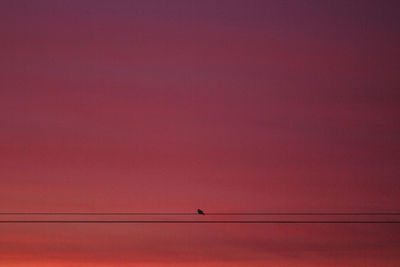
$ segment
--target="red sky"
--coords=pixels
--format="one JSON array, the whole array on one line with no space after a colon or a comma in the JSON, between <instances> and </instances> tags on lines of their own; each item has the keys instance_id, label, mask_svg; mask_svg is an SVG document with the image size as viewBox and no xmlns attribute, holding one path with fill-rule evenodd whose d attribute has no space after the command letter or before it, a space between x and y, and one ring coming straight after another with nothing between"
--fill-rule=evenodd
<instances>
[{"instance_id":1,"label":"red sky","mask_svg":"<svg viewBox=\"0 0 400 267\"><path fill-rule=\"evenodd\" d=\"M193 212L199 207L211 212L399 212L400 194L400 6L397 1L326 0L276 1L153 1L16 1L0 0L0 208L1 212L125 211L148 212ZM384 225L20 225L2 224L0 228L0 265L5 266L155 266L369 266L398 266L400 261L400 226Z\"/></svg>"}]
</instances>

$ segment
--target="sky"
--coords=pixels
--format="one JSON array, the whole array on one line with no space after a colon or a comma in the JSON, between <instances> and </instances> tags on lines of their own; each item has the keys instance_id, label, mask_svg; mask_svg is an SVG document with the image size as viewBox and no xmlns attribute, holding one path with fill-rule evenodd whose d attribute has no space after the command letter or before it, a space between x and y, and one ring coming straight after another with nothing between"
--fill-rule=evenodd
<instances>
[{"instance_id":1,"label":"sky","mask_svg":"<svg viewBox=\"0 0 400 267\"><path fill-rule=\"evenodd\" d=\"M400 212L400 3L393 0L294 0L277 1L236 0L202 1L54 0L22 1L0 0L0 212L193 212L198 208L211 212ZM32 225L0 224L0 266L328 266L398 266L400 261L400 225L229 225Z\"/></svg>"}]
</instances>

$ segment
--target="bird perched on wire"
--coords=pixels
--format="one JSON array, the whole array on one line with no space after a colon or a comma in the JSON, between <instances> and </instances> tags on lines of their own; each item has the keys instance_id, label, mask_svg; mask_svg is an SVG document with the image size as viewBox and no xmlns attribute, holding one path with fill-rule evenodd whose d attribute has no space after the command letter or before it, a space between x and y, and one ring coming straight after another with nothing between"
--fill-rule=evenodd
<instances>
[{"instance_id":1,"label":"bird perched on wire","mask_svg":"<svg viewBox=\"0 0 400 267\"><path fill-rule=\"evenodd\" d=\"M204 211L200 210L202 209L197 209L197 213L200 215L205 215Z\"/></svg>"}]
</instances>

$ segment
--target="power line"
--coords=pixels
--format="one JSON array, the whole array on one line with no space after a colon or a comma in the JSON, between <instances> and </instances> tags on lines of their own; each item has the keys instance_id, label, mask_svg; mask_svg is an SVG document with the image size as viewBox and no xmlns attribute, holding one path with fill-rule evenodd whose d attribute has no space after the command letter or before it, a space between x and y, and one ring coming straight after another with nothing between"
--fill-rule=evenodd
<instances>
[{"instance_id":1,"label":"power line","mask_svg":"<svg viewBox=\"0 0 400 267\"><path fill-rule=\"evenodd\" d=\"M163 216L167 215L170 216L177 215L175 216L188 215L198 215L198 213L187 213L171 212L173 213L165 212L2 212L0 215L42 215L46 216L59 215L75 215L79 216L81 215L85 216L89 216L116 215L143 216L150 215L159 216Z\"/></svg>"},{"instance_id":2,"label":"power line","mask_svg":"<svg viewBox=\"0 0 400 267\"><path fill-rule=\"evenodd\" d=\"M400 212L213 212L207 213L206 211L206 215L219 216L400 216ZM34 215L47 216L73 215L74 216L120 216L165 216L189 216L198 215L198 213L176 212L0 212L0 215L13 215L25 215L30 216Z\"/></svg>"},{"instance_id":3,"label":"power line","mask_svg":"<svg viewBox=\"0 0 400 267\"><path fill-rule=\"evenodd\" d=\"M219 220L215 221L207 220L202 221L200 220L193 220L189 221L181 220L0 220L0 224L399 224L400 221L354 221L350 220L336 221L325 221L321 220L315 221L284 220L286 221L266 220L258 220L254 221L246 220Z\"/></svg>"}]
</instances>

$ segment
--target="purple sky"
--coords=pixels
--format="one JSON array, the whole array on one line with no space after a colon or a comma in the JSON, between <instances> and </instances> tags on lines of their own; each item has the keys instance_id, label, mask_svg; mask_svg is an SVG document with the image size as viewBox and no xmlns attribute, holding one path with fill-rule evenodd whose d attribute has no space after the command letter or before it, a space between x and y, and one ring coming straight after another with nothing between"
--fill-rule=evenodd
<instances>
[{"instance_id":1,"label":"purple sky","mask_svg":"<svg viewBox=\"0 0 400 267\"><path fill-rule=\"evenodd\" d=\"M326 212L399 211L400 195L400 5L398 1L116 1L10 1L0 0L0 211L98 211L191 212L199 207L211 212ZM76 266L121 265L159 266L169 263L173 266L353 266L397 266L400 259L400 226L374 225L111 225L0 225L0 261L12 266Z\"/></svg>"}]
</instances>

